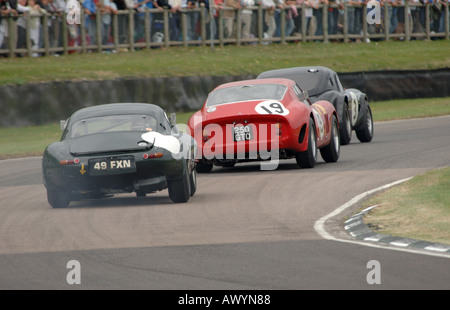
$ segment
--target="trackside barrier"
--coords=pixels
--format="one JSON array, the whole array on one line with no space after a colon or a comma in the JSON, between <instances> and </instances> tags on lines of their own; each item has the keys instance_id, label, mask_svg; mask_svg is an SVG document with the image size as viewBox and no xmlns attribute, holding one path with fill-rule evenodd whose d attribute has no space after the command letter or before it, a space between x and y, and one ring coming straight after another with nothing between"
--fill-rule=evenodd
<instances>
[{"instance_id":1,"label":"trackside barrier","mask_svg":"<svg viewBox=\"0 0 450 310\"><path fill-rule=\"evenodd\" d=\"M26 13L15 16L2 16L3 40L0 44L0 55L11 57L20 56L47 56L53 54L132 51L138 49L146 49L176 46L223 46L227 44L239 45L318 41L326 43L332 41L345 42L379 40L429 40L442 39L449 40L449 4L447 1L439 5L439 12L435 3L417 4L408 4L393 6L385 1L380 7L365 5L358 6L342 5L320 5L316 8L307 7L306 4L285 6L274 11L270 11L261 5L237 9L216 6L210 11L203 5L194 9L181 9L175 12L167 9L122 10L110 15L110 22L105 24L102 14L86 16L83 9L79 11L81 15L77 24L68 24L66 13L38 15ZM246 23L250 23L249 29L243 32ZM243 17L250 12L251 19ZM373 22L374 15L378 23ZM36 33L36 24L40 28ZM19 24L18 19L24 19Z\"/></svg>"}]
</instances>

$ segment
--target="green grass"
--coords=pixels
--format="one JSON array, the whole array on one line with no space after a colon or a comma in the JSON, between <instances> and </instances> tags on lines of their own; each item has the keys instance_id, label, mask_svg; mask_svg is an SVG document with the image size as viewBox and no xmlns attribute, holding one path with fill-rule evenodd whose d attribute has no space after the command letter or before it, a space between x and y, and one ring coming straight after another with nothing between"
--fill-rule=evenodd
<instances>
[{"instance_id":1,"label":"green grass","mask_svg":"<svg viewBox=\"0 0 450 310\"><path fill-rule=\"evenodd\" d=\"M442 98L435 98L413 99L415 100L407 99L372 102L370 104L373 114L374 121L382 121L417 118L438 116L450 114L450 97L446 97Z\"/></svg>"},{"instance_id":2,"label":"green grass","mask_svg":"<svg viewBox=\"0 0 450 310\"><path fill-rule=\"evenodd\" d=\"M300 43L245 46L235 46L215 47L214 51L209 47L174 47L113 54L72 54L62 57L18 58L0 58L0 85L9 84L22 84L32 82L100 79L111 79L121 77L156 77L201 75L206 76L215 76L249 74L258 74L263 71L272 69L297 66L318 65L330 67L339 72L347 72L381 70L432 69L450 67L450 40L424 41L419 40L407 42L385 41L359 44L327 43Z\"/></svg>"},{"instance_id":3,"label":"green grass","mask_svg":"<svg viewBox=\"0 0 450 310\"><path fill-rule=\"evenodd\" d=\"M363 203L364 207L379 205L365 216L365 221L375 232L384 234L430 241L439 243L450 244L450 167L429 172L423 175L417 176L410 180L400 185L378 194Z\"/></svg>"},{"instance_id":4,"label":"green grass","mask_svg":"<svg viewBox=\"0 0 450 310\"><path fill-rule=\"evenodd\" d=\"M7 128L0 128L0 159L38 155L42 155L45 148L51 142L59 141L62 132L61 132L59 124L52 124L40 126L15 127Z\"/></svg>"}]
</instances>

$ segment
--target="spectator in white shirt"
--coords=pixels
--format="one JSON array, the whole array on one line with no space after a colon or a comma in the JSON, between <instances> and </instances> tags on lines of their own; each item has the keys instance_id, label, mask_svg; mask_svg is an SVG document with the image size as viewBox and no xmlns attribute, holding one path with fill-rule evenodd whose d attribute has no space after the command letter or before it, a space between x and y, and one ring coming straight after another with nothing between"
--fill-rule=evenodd
<instances>
[{"instance_id":1,"label":"spectator in white shirt","mask_svg":"<svg viewBox=\"0 0 450 310\"><path fill-rule=\"evenodd\" d=\"M250 37L250 32L252 19L253 11L249 9L246 9L246 7L254 6L255 5L254 0L241 0L241 4L242 8L244 8L241 12L241 21L242 35L242 39L249 39Z\"/></svg>"},{"instance_id":2,"label":"spectator in white shirt","mask_svg":"<svg viewBox=\"0 0 450 310\"><path fill-rule=\"evenodd\" d=\"M265 10L265 21L267 28L266 33L268 38L270 39L273 37L276 30L275 10L278 8L283 7L283 3L282 0L262 0L261 3L262 5Z\"/></svg>"}]
</instances>

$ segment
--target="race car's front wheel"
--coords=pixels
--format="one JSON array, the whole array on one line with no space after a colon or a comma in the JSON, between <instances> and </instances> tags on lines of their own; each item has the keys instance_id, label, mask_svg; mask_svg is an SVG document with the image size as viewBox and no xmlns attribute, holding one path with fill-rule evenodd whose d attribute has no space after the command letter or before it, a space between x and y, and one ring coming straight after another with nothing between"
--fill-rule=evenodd
<instances>
[{"instance_id":1,"label":"race car's front wheel","mask_svg":"<svg viewBox=\"0 0 450 310\"><path fill-rule=\"evenodd\" d=\"M325 162L336 162L338 159L340 155L340 138L336 116L333 115L332 119L331 136L330 143L325 147L320 149L321 155Z\"/></svg>"},{"instance_id":2,"label":"race car's front wheel","mask_svg":"<svg viewBox=\"0 0 450 310\"><path fill-rule=\"evenodd\" d=\"M355 130L357 137L360 141L361 142L369 142L372 140L373 136L373 119L371 109L367 104L367 108L361 126L359 127Z\"/></svg>"},{"instance_id":3,"label":"race car's front wheel","mask_svg":"<svg viewBox=\"0 0 450 310\"><path fill-rule=\"evenodd\" d=\"M47 189L47 199L50 205L54 208L65 208L69 205L70 201L69 193L68 193L64 191L53 190Z\"/></svg>"},{"instance_id":4,"label":"race car's front wheel","mask_svg":"<svg viewBox=\"0 0 450 310\"><path fill-rule=\"evenodd\" d=\"M307 150L300 152L296 154L296 161L298 166L302 168L313 168L315 165L317 161L317 146L316 129L315 124L313 119L310 119L309 127L309 131L308 144Z\"/></svg>"}]
</instances>

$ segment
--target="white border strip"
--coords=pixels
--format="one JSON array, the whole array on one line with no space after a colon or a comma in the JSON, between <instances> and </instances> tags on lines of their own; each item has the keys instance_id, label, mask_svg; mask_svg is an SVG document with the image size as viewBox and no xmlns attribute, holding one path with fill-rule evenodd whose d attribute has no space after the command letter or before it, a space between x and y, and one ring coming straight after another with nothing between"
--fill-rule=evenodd
<instances>
[{"instance_id":1,"label":"white border strip","mask_svg":"<svg viewBox=\"0 0 450 310\"><path fill-rule=\"evenodd\" d=\"M338 208L332 212L316 221L314 225L315 231L324 239L348 243L351 243L371 247L400 251L426 255L450 258L448 254L444 254L422 251L414 249L408 248L390 247L385 245L379 244L368 243L355 240L340 239L333 236L328 233L325 229L325 222L331 218L336 216L342 212L368 196L374 193L391 187L407 181L413 178L411 177L403 179L382 186L368 191L356 196L349 201Z\"/></svg>"}]
</instances>

